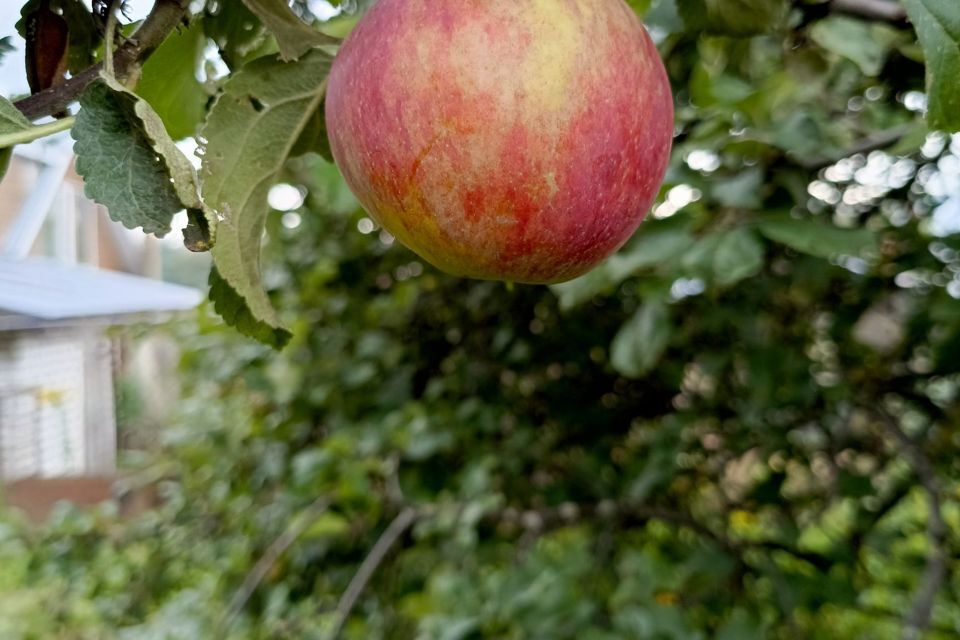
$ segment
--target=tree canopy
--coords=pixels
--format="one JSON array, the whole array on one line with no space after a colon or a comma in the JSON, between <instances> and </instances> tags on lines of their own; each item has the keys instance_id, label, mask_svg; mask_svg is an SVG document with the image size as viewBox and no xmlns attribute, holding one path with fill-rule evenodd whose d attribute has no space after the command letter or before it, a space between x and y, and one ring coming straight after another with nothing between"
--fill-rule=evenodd
<instances>
[{"instance_id":1,"label":"tree canopy","mask_svg":"<svg viewBox=\"0 0 960 640\"><path fill-rule=\"evenodd\" d=\"M66 0L30 0L23 26L66 21L70 35L54 68L70 69L70 79L0 107L0 147L70 127L86 189L120 223L161 235L181 208L191 212L185 241L193 250L213 249L210 308L168 329L184 347L183 399L157 447L130 463L163 496L160 508L135 519L65 510L44 530L28 531L10 515L0 522L0 636L16 638L554 638L558 639L951 638L960 633L958 454L960 442L960 5L954 0L634 0L665 61L676 98L674 152L658 204L626 247L585 277L549 288L453 279L422 263L363 213L330 160L322 117L324 79L337 46L366 8L353 4L336 17L320 22L306 3L260 0L196 3L160 0L141 24L113 26L109 14ZM277 184L299 189L304 203L285 212L269 208L269 189ZM198 173L172 142L194 135L203 159ZM103 77L102 32L119 39ZM30 121L63 112L77 98L80 112L45 125ZM110 158L127 157L122 176Z\"/></svg>"}]
</instances>

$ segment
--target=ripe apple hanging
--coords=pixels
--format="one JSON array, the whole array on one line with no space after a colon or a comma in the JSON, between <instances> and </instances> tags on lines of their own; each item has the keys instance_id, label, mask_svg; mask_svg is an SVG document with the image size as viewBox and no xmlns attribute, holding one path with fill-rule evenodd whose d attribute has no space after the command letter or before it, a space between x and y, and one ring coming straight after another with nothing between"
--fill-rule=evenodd
<instances>
[{"instance_id":1,"label":"ripe apple hanging","mask_svg":"<svg viewBox=\"0 0 960 640\"><path fill-rule=\"evenodd\" d=\"M326 118L333 154L347 182L371 216L408 247L439 268L457 275L529 283L559 283L583 274L621 246L637 228L655 198L668 161L673 131L673 105L669 83L657 50L634 12L621 0L380 0L356 27L333 62L326 101Z\"/></svg>"}]
</instances>

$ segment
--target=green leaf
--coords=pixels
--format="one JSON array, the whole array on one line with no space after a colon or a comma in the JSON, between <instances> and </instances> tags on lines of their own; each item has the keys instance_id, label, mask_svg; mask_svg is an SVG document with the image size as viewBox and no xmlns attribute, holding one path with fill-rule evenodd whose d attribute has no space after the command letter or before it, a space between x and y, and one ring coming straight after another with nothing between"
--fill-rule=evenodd
<instances>
[{"instance_id":1,"label":"green leaf","mask_svg":"<svg viewBox=\"0 0 960 640\"><path fill-rule=\"evenodd\" d=\"M205 37L197 21L189 27L168 37L144 64L140 80L137 86L137 94L151 105L163 122L170 137L177 140L192 136L203 118L208 96L203 86L197 78L197 71L202 59Z\"/></svg>"},{"instance_id":2,"label":"green leaf","mask_svg":"<svg viewBox=\"0 0 960 640\"><path fill-rule=\"evenodd\" d=\"M960 4L954 0L904 0L904 6L917 31L926 59L927 90L929 103L928 116L931 127L951 131L960 131L960 34Z\"/></svg>"},{"instance_id":3,"label":"green leaf","mask_svg":"<svg viewBox=\"0 0 960 640\"><path fill-rule=\"evenodd\" d=\"M21 132L29 130L32 126L29 120L6 98L0 97L0 135Z\"/></svg>"},{"instance_id":4,"label":"green leaf","mask_svg":"<svg viewBox=\"0 0 960 640\"><path fill-rule=\"evenodd\" d=\"M678 11L688 31L703 31L716 34L744 37L771 32L781 27L787 14L789 4L783 0L677 0Z\"/></svg>"},{"instance_id":5,"label":"green leaf","mask_svg":"<svg viewBox=\"0 0 960 640\"><path fill-rule=\"evenodd\" d=\"M200 199L198 177L193 166L168 135L160 118L152 107L111 78L104 77L88 88L81 98L81 110L74 133L78 173L84 177L88 196L106 206L112 218L131 228L142 226L145 232L164 236L169 230L173 214L185 207L192 218L185 243L193 250L208 250L216 241L217 216ZM201 215L206 219L200 226L196 218Z\"/></svg>"},{"instance_id":6,"label":"green leaf","mask_svg":"<svg viewBox=\"0 0 960 640\"><path fill-rule=\"evenodd\" d=\"M302 535L303 539L333 538L346 535L350 530L350 521L342 515L332 512L326 512L318 518L306 529Z\"/></svg>"},{"instance_id":7,"label":"green leaf","mask_svg":"<svg viewBox=\"0 0 960 640\"><path fill-rule=\"evenodd\" d=\"M643 18L644 24L652 29L660 32L665 35L684 31L684 26L683 21L678 12L677 4L676 0L653 0Z\"/></svg>"},{"instance_id":8,"label":"green leaf","mask_svg":"<svg viewBox=\"0 0 960 640\"><path fill-rule=\"evenodd\" d=\"M573 308L599 294L610 290L625 279L644 269L654 268L666 263L685 251L695 241L687 229L680 225L669 222L648 221L642 225L636 235L636 239L626 247L589 273L566 283L551 285L551 289L559 298L561 309L565 311Z\"/></svg>"},{"instance_id":9,"label":"green leaf","mask_svg":"<svg viewBox=\"0 0 960 640\"><path fill-rule=\"evenodd\" d=\"M176 146L173 140L167 132L161 119L150 105L112 79L105 79L107 86L117 93L118 97L125 98L127 102L132 102L135 114L139 119L154 151L163 163L183 208L204 210L205 208L199 193L199 180L193 165ZM215 220L211 214L211 226Z\"/></svg>"},{"instance_id":10,"label":"green leaf","mask_svg":"<svg viewBox=\"0 0 960 640\"><path fill-rule=\"evenodd\" d=\"M162 128L158 118L148 123L143 116L152 112L148 105L118 85L103 80L91 84L79 99L81 108L72 132L77 171L84 179L86 196L107 207L110 217L131 229L142 227L144 231L161 237L169 232L173 215L187 206L196 204L196 184L192 187L194 195L190 202L183 202L174 174L183 172L183 165L171 169L154 143ZM161 145L168 154L172 148L178 154L171 140L168 147ZM189 164L185 157L183 163Z\"/></svg>"},{"instance_id":11,"label":"green leaf","mask_svg":"<svg viewBox=\"0 0 960 640\"><path fill-rule=\"evenodd\" d=\"M298 156L313 152L318 154L327 161L331 163L335 162L330 145L326 124L324 103L322 102L314 115L309 120L291 152L291 156Z\"/></svg>"},{"instance_id":12,"label":"green leaf","mask_svg":"<svg viewBox=\"0 0 960 640\"><path fill-rule=\"evenodd\" d=\"M201 23L205 34L209 38L217 45L220 55L229 68L235 69L241 66L249 54L256 49L265 38L262 24L257 18L242 2L233 1L214 4L209 3Z\"/></svg>"},{"instance_id":13,"label":"green leaf","mask_svg":"<svg viewBox=\"0 0 960 640\"><path fill-rule=\"evenodd\" d=\"M213 255L220 275L245 302L254 320L276 332L283 328L261 284L260 247L268 210L267 195L297 143L316 115L323 99L332 57L322 51L314 49L295 63L286 63L274 57L254 61L232 76L214 105L202 130L202 138L209 141L205 146L202 170L204 201L223 217Z\"/></svg>"},{"instance_id":14,"label":"green leaf","mask_svg":"<svg viewBox=\"0 0 960 640\"><path fill-rule=\"evenodd\" d=\"M671 333L670 317L666 305L661 301L648 301L632 318L627 321L614 338L611 347L611 364L617 372L627 377L641 377L652 369L657 363L668 345Z\"/></svg>"},{"instance_id":15,"label":"green leaf","mask_svg":"<svg viewBox=\"0 0 960 640\"><path fill-rule=\"evenodd\" d=\"M856 63L865 75L873 77L879 74L897 36L896 30L883 25L872 25L862 21L842 16L833 16L815 23L810 32L811 38L819 45L829 51Z\"/></svg>"},{"instance_id":16,"label":"green leaf","mask_svg":"<svg viewBox=\"0 0 960 640\"><path fill-rule=\"evenodd\" d=\"M841 496L860 498L877 494L871 476L867 475L859 475L845 469L841 469L837 478L837 487Z\"/></svg>"},{"instance_id":17,"label":"green leaf","mask_svg":"<svg viewBox=\"0 0 960 640\"><path fill-rule=\"evenodd\" d=\"M731 177L718 178L711 191L714 198L722 205L733 208L758 209L762 204L762 190L765 173L760 168L752 168Z\"/></svg>"},{"instance_id":18,"label":"green leaf","mask_svg":"<svg viewBox=\"0 0 960 640\"><path fill-rule=\"evenodd\" d=\"M876 246L876 238L872 232L866 229L843 229L809 219L796 219L785 216L764 218L759 224L759 230L763 235L772 240L788 246L798 251L822 258L828 258L838 255L858 256L865 251Z\"/></svg>"},{"instance_id":19,"label":"green leaf","mask_svg":"<svg viewBox=\"0 0 960 640\"><path fill-rule=\"evenodd\" d=\"M762 640L765 635L761 626L751 615L741 608L736 608L725 622L721 626L717 631L716 640Z\"/></svg>"},{"instance_id":20,"label":"green leaf","mask_svg":"<svg viewBox=\"0 0 960 640\"><path fill-rule=\"evenodd\" d=\"M629 245L626 249L615 255L607 262L606 270L610 275L613 282L617 283L643 269L654 268L671 260L694 242L694 238L685 227L661 223L657 225L648 223L648 228L638 232L636 241Z\"/></svg>"},{"instance_id":21,"label":"green leaf","mask_svg":"<svg viewBox=\"0 0 960 640\"><path fill-rule=\"evenodd\" d=\"M234 327L241 333L279 350L286 346L292 336L288 330L268 324L255 317L247 303L225 279L221 277L215 265L211 270L209 278L210 291L209 298L213 304L215 310L224 320L227 324Z\"/></svg>"},{"instance_id":22,"label":"green leaf","mask_svg":"<svg viewBox=\"0 0 960 640\"><path fill-rule=\"evenodd\" d=\"M641 503L665 486L676 476L679 469L676 456L683 448L682 435L685 424L674 416L668 416L656 427L644 456L639 461L639 467L629 480L627 494L631 500ZM663 575L657 577L649 576L658 581L669 581L677 576Z\"/></svg>"},{"instance_id":23,"label":"green leaf","mask_svg":"<svg viewBox=\"0 0 960 640\"><path fill-rule=\"evenodd\" d=\"M652 0L627 0L627 4L636 14L642 18L650 8L652 4Z\"/></svg>"},{"instance_id":24,"label":"green leaf","mask_svg":"<svg viewBox=\"0 0 960 640\"><path fill-rule=\"evenodd\" d=\"M690 83L691 96L698 106L712 106L717 104L728 105L734 105L746 99L755 92L755 88L744 80L728 74L710 71L704 64L697 64L691 74Z\"/></svg>"},{"instance_id":25,"label":"green leaf","mask_svg":"<svg viewBox=\"0 0 960 640\"><path fill-rule=\"evenodd\" d=\"M75 75L95 62L98 47L102 44L102 35L95 19L82 2L66 0L60 0L59 5L63 15L69 26L69 37L68 70Z\"/></svg>"},{"instance_id":26,"label":"green leaf","mask_svg":"<svg viewBox=\"0 0 960 640\"><path fill-rule=\"evenodd\" d=\"M606 292L613 288L614 283L605 269L606 265L602 264L589 272L573 280L563 283L551 285L549 287L558 298L560 309L564 311L568 311L588 301L596 295Z\"/></svg>"},{"instance_id":27,"label":"green leaf","mask_svg":"<svg viewBox=\"0 0 960 640\"><path fill-rule=\"evenodd\" d=\"M713 259L713 267L716 283L722 286L729 286L758 273L763 266L764 258L763 246L754 233L744 228L740 228L723 234L718 242Z\"/></svg>"},{"instance_id":28,"label":"green leaf","mask_svg":"<svg viewBox=\"0 0 960 640\"><path fill-rule=\"evenodd\" d=\"M764 247L754 232L742 227L727 231L711 234L701 239L695 244L681 257L681 264L690 274L723 287L732 285L759 272L764 262Z\"/></svg>"},{"instance_id":29,"label":"green leaf","mask_svg":"<svg viewBox=\"0 0 960 640\"><path fill-rule=\"evenodd\" d=\"M831 157L843 153L828 137L827 123L822 113L810 111L800 108L789 112L788 117L775 119L768 128L769 142L802 161L812 161L826 156Z\"/></svg>"},{"instance_id":30,"label":"green leaf","mask_svg":"<svg viewBox=\"0 0 960 640\"><path fill-rule=\"evenodd\" d=\"M135 113L139 118L154 150L163 162L169 173L170 179L184 208L206 210L211 225L215 225L215 217L207 209L200 198L199 179L192 163L179 149L167 131L160 117L150 105L111 78L103 78L111 89L133 101Z\"/></svg>"},{"instance_id":31,"label":"green leaf","mask_svg":"<svg viewBox=\"0 0 960 640\"><path fill-rule=\"evenodd\" d=\"M315 29L303 22L291 9L286 0L243 0L244 4L253 12L276 38L280 51L281 58L285 60L291 60L299 58L312 48L323 45L338 44L338 40Z\"/></svg>"}]
</instances>

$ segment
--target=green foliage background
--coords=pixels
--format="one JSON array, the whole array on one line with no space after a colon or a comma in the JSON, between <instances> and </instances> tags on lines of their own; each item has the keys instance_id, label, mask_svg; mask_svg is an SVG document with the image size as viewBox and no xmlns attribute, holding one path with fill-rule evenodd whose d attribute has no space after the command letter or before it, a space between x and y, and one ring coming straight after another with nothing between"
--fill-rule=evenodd
<instances>
[{"instance_id":1,"label":"green foliage background","mask_svg":"<svg viewBox=\"0 0 960 640\"><path fill-rule=\"evenodd\" d=\"M954 638L960 633L960 577L952 570L960 541L959 486L960 238L933 218L960 173L960 136L929 131L918 110L926 98L923 55L911 26L837 13L819 2L665 0L634 3L660 44L678 100L675 152L658 207L628 246L587 277L549 289L447 278L421 262L366 219L333 166L314 153L292 160L278 177L308 194L301 210L268 215L263 277L293 338L281 353L237 335L207 311L169 328L186 350L181 369L184 392L174 425L157 434L163 445L130 461L142 483L157 485L164 504L135 520L62 509L46 528L31 530L10 513L0 519L0 638L328 638L341 594L389 522L407 507L417 508L418 520L393 546L352 611L343 638L489 639L898 638L928 564L942 550L947 573L936 595L928 638ZM258 558L320 498L329 501L238 610L230 604ZM214 40L231 28L223 13L197 20ZM911 0L906 7L950 16L950 0ZM931 492L948 531L929 535ZM928 78L934 94L952 92L957 75ZM253 44L223 50L231 67Z\"/></svg>"}]
</instances>

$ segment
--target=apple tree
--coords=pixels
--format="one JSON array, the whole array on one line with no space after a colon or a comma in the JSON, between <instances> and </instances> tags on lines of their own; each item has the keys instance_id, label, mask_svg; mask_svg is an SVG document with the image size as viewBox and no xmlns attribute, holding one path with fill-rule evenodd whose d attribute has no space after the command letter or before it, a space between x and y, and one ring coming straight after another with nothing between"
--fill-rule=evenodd
<instances>
[{"instance_id":1,"label":"apple tree","mask_svg":"<svg viewBox=\"0 0 960 640\"><path fill-rule=\"evenodd\" d=\"M212 312L169 328L185 349L177 422L133 465L162 498L156 510L127 521L106 513L64 512L40 533L10 525L0 529L0 633L11 637L262 638L721 638L953 638L960 632L960 485L960 363L960 5L953 0L633 0L666 65L675 98L674 148L662 190L648 218L623 249L581 278L548 287L473 281L444 275L407 250L361 209L331 158L322 106L331 60L366 6L353 4L325 22L314 14L320 2L157 0L143 22L131 24L104 3L30 0L22 24L35 94L1 104L0 141L5 147L70 127L87 192L127 226L163 235L180 209L188 210L187 246L213 253L210 292ZM275 183L299 189L304 203L288 211L270 210L267 196ZM199 172L172 141L192 137L202 148Z\"/></svg>"}]
</instances>

